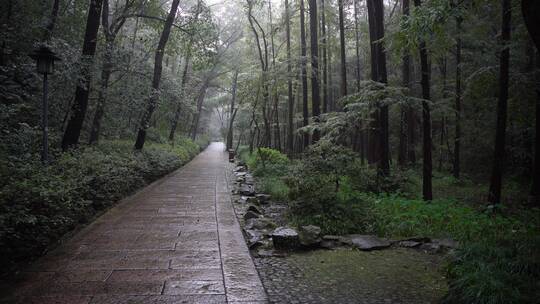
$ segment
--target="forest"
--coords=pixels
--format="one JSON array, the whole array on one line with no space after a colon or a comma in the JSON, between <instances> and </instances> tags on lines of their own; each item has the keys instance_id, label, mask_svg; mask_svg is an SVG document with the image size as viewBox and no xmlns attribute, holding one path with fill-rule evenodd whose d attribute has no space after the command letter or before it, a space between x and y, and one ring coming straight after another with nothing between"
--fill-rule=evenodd
<instances>
[{"instance_id":1,"label":"forest","mask_svg":"<svg viewBox=\"0 0 540 304\"><path fill-rule=\"evenodd\" d=\"M531 0L32 0L0 0L0 286L23 273L31 265L104 215L114 212L117 202L180 172L196 172L192 165L216 146L211 142L224 142L223 154L236 161L238 184L247 180L238 168L252 174L258 195L267 195L285 209L279 221L288 227L317 226L323 236L372 235L391 240L445 239L456 245L430 254L440 258L437 268L445 287L438 299L394 300L399 303L538 303L540 292L540 20L540 1ZM305 303L380 303L351 298L346 301L318 301ZM288 303L274 300L261 270L257 268L271 303ZM200 187L185 181L166 191ZM205 161L204 174L216 172L213 161ZM233 304L224 274L226 302ZM220 196L218 173L213 191ZM92 296L86 303L102 303ZM213 220L220 223L218 210ZM219 170L231 164L224 161ZM159 303L148 301L124 303Z\"/></svg>"}]
</instances>

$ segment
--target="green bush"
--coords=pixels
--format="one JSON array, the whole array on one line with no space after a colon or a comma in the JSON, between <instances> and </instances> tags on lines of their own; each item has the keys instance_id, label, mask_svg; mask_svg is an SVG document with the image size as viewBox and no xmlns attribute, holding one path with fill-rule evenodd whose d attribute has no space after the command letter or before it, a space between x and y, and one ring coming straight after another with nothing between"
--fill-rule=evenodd
<instances>
[{"instance_id":1,"label":"green bush","mask_svg":"<svg viewBox=\"0 0 540 304\"><path fill-rule=\"evenodd\" d=\"M8 157L0 163L2 184L0 184L0 266L5 273L13 270L18 264L40 255L46 248L80 223L86 221L98 211L108 207L121 198L135 190L183 165L199 152L200 148L188 139L182 139L173 147L166 144L156 144L148 143L142 152L133 152L133 142L107 141L97 146L84 147L67 153L55 153L56 160L48 166L43 166L37 159L37 155L29 155L17 158Z\"/></svg>"}]
</instances>

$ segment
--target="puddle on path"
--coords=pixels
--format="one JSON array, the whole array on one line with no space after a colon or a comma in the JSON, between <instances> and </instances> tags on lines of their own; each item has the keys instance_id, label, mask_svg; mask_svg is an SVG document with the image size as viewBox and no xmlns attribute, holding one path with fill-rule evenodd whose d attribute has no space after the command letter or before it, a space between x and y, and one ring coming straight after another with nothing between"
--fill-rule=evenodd
<instances>
[{"instance_id":1,"label":"puddle on path","mask_svg":"<svg viewBox=\"0 0 540 304\"><path fill-rule=\"evenodd\" d=\"M442 271L443 257L429 254L414 250L402 248L368 252L346 249L331 251L320 250L302 253L296 253L284 258L273 257L269 258L256 258L255 262L272 303L337 303L341 304L354 303L364 304L395 303L419 304L424 303L437 303L443 297L447 290L447 284Z\"/></svg>"}]
</instances>

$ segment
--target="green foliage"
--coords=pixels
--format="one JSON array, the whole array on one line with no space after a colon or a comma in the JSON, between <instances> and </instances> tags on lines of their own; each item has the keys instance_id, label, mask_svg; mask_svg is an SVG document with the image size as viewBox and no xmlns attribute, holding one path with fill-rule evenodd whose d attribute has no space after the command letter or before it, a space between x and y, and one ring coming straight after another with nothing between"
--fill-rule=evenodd
<instances>
[{"instance_id":1,"label":"green foliage","mask_svg":"<svg viewBox=\"0 0 540 304\"><path fill-rule=\"evenodd\" d=\"M61 155L49 166L44 166L31 154L23 161L5 161L0 163L2 184L0 186L0 245L1 267L7 272L17 265L41 254L46 248L80 223L87 220L98 211L108 207L121 198L148 183L181 166L198 153L200 148L187 139L180 139L174 147L162 144L150 144L141 152L133 152L132 142L112 141L104 142L100 145L82 148Z\"/></svg>"}]
</instances>

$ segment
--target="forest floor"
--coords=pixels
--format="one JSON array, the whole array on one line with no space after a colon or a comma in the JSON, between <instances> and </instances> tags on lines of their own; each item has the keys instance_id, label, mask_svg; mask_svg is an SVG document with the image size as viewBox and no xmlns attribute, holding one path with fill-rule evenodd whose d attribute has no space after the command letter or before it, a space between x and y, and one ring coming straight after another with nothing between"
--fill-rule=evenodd
<instances>
[{"instance_id":1,"label":"forest floor","mask_svg":"<svg viewBox=\"0 0 540 304\"><path fill-rule=\"evenodd\" d=\"M185 166L123 201L73 237L22 272L14 280L0 284L1 295L0 303L94 303L247 303L267 303L267 297L247 248L233 210L225 173L228 164L222 143L213 143L206 150Z\"/></svg>"}]
</instances>

